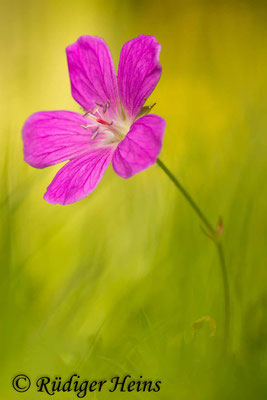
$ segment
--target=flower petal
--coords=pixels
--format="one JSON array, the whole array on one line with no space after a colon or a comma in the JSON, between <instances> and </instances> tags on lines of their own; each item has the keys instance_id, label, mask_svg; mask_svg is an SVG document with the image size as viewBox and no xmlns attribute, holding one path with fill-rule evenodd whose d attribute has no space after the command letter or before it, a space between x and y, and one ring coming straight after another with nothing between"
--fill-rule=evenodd
<instances>
[{"instance_id":1,"label":"flower petal","mask_svg":"<svg viewBox=\"0 0 267 400\"><path fill-rule=\"evenodd\" d=\"M47 112L38 112L30 116L25 123L23 128L24 154L25 161L32 166L37 168L41 168L74 158L83 154L96 145L96 141L92 140L90 136L90 131L82 128L82 125L87 123L86 119L77 113L66 111L49 111Z\"/></svg>"},{"instance_id":2,"label":"flower petal","mask_svg":"<svg viewBox=\"0 0 267 400\"><path fill-rule=\"evenodd\" d=\"M96 105L95 101L104 105L109 99L111 108L107 111L113 113L115 112L120 113L120 101L118 91L117 81L113 61L108 46L102 38L91 36L82 36L73 44L68 46L66 50L71 84L71 88L73 97L86 111L93 110Z\"/></svg>"},{"instance_id":3,"label":"flower petal","mask_svg":"<svg viewBox=\"0 0 267 400\"><path fill-rule=\"evenodd\" d=\"M60 204L64 205L73 203L82 199L91 193L95 188L101 179L112 158L114 147L107 147L100 149L94 150L88 154L77 158L68 162L67 164L60 169L51 183L48 187L44 197L46 201L52 204Z\"/></svg>"},{"instance_id":4,"label":"flower petal","mask_svg":"<svg viewBox=\"0 0 267 400\"><path fill-rule=\"evenodd\" d=\"M141 171L149 167L155 163L160 152L166 124L163 118L156 115L146 115L146 116L139 118L131 127L127 135L119 144L114 154L112 163L114 169L117 174L124 178L128 178Z\"/></svg>"},{"instance_id":5,"label":"flower petal","mask_svg":"<svg viewBox=\"0 0 267 400\"><path fill-rule=\"evenodd\" d=\"M118 82L121 99L123 106L128 117L134 119L138 114L145 102L152 92L159 81L162 69L159 60L159 55L161 47L154 36L145 35L141 35L136 38L126 42L122 48L120 58L118 72Z\"/></svg>"}]
</instances>

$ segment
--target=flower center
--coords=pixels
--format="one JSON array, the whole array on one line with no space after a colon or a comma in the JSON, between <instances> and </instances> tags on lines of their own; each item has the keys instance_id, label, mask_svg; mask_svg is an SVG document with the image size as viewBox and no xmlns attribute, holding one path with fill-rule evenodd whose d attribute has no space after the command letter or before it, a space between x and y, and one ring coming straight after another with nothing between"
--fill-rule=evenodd
<instances>
[{"instance_id":1,"label":"flower center","mask_svg":"<svg viewBox=\"0 0 267 400\"><path fill-rule=\"evenodd\" d=\"M113 121L108 111L110 108L110 102L109 100L104 104L95 101L96 106L92 111L88 111L83 115L87 123L81 126L85 129L90 130L92 140L96 140L102 145L109 145L118 143L125 137L129 130L131 126L130 122L121 118L114 118L114 115L112 113Z\"/></svg>"}]
</instances>

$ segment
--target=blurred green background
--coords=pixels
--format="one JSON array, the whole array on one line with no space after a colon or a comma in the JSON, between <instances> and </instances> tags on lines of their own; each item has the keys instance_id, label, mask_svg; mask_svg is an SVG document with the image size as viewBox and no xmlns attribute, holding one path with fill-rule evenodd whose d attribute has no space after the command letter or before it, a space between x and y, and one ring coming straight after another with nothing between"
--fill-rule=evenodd
<instances>
[{"instance_id":1,"label":"blurred green background","mask_svg":"<svg viewBox=\"0 0 267 400\"><path fill-rule=\"evenodd\" d=\"M1 24L0 103L1 109L0 218L0 300L1 304L0 379L1 399L47 399L48 395L37 393L33 387L25 394L16 393L11 386L11 380L17 373L27 373L33 380L44 375L67 377L74 372L85 378L107 378L128 373L135 378L161 379L162 385L159 393L90 393L86 398L162 399L166 400L267 399L266 368L267 333L266 314L267 215L266 211L267 141L267 2L247 1L102 0L0 1ZM163 75L149 102L157 102L154 112L166 118L167 129L161 157L198 201L202 208L215 224L221 214L225 223L224 243L231 290L231 336L229 356L221 357L223 329L223 293L221 275L214 246L201 232L198 219L157 165L128 180L121 179L110 168L94 193L82 201L70 206L54 206L45 202L42 196L59 166L41 170L33 169L23 161L21 129L26 118L35 111L62 109L80 111L71 96L65 52L65 47L84 34L102 36L109 45L117 66L122 43L140 34L154 34L162 46L161 59ZM204 323L192 336L191 324L204 316L212 317L217 327L215 335L210 337L209 325ZM75 394L58 393L54 397L61 400L76 398Z\"/></svg>"}]
</instances>

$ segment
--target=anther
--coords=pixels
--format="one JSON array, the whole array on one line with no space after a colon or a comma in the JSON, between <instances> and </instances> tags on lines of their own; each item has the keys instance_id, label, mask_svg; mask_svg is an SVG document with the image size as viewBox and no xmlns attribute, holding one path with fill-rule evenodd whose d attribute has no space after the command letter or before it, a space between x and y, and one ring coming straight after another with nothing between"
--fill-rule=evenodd
<instances>
[{"instance_id":1,"label":"anther","mask_svg":"<svg viewBox=\"0 0 267 400\"><path fill-rule=\"evenodd\" d=\"M97 105L94 109L92 113L93 114L94 114L98 113L99 115L99 106Z\"/></svg>"},{"instance_id":2,"label":"anther","mask_svg":"<svg viewBox=\"0 0 267 400\"><path fill-rule=\"evenodd\" d=\"M99 132L99 127L96 127L96 128L92 130L92 134L94 134L90 137L94 140L96 138Z\"/></svg>"},{"instance_id":3,"label":"anther","mask_svg":"<svg viewBox=\"0 0 267 400\"><path fill-rule=\"evenodd\" d=\"M84 117L88 117L94 120L98 119L97 118L93 113L96 111L94 110L93 112L89 111L88 111L82 116Z\"/></svg>"}]
</instances>

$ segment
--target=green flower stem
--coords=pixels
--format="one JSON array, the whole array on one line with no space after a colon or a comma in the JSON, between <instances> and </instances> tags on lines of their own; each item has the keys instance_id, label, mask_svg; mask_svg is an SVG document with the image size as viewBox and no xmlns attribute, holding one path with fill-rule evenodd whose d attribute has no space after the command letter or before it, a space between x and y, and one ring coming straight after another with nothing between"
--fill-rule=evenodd
<instances>
[{"instance_id":1,"label":"green flower stem","mask_svg":"<svg viewBox=\"0 0 267 400\"><path fill-rule=\"evenodd\" d=\"M229 336L230 322L230 295L228 279L227 271L224 254L223 249L221 242L217 241L216 244L217 249L219 257L221 268L223 281L224 295L224 299L225 321L224 333L225 331L224 339L224 343L226 351L228 351Z\"/></svg>"},{"instance_id":2,"label":"green flower stem","mask_svg":"<svg viewBox=\"0 0 267 400\"><path fill-rule=\"evenodd\" d=\"M200 209L189 193L185 189L178 180L160 159L157 159L157 163L170 179L179 190L199 217L207 229L208 232L206 232L207 236L213 241L217 249L222 273L224 292L224 306L225 314L224 337L224 346L227 351L228 349L229 334L230 322L230 302L229 285L228 280L227 271L223 249L220 239L220 234L219 230L214 229L212 225Z\"/></svg>"}]
</instances>

